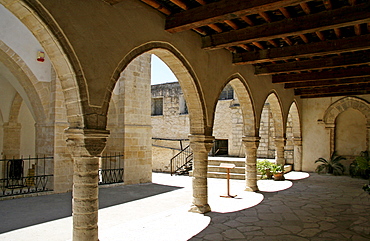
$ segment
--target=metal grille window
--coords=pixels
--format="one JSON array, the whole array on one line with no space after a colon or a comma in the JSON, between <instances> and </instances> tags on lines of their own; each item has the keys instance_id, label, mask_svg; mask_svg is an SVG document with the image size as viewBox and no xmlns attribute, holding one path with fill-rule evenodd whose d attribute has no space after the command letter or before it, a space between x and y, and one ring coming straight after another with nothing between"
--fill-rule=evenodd
<instances>
[{"instance_id":1,"label":"metal grille window","mask_svg":"<svg viewBox=\"0 0 370 241\"><path fill-rule=\"evenodd\" d=\"M151 115L163 115L163 98L152 98L151 109Z\"/></svg>"},{"instance_id":2,"label":"metal grille window","mask_svg":"<svg viewBox=\"0 0 370 241\"><path fill-rule=\"evenodd\" d=\"M220 95L219 100L235 99L234 98L234 93L233 88L229 85L227 85L223 90Z\"/></svg>"}]
</instances>

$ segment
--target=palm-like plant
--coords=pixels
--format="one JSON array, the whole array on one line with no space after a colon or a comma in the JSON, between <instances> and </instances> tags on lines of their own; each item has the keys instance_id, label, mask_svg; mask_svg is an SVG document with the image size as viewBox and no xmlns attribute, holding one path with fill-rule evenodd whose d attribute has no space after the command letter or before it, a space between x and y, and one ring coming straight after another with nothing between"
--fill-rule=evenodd
<instances>
[{"instance_id":1,"label":"palm-like plant","mask_svg":"<svg viewBox=\"0 0 370 241\"><path fill-rule=\"evenodd\" d=\"M315 163L322 163L317 166L315 171L319 174L326 173L332 174L335 175L341 175L344 173L345 169L345 168L342 163L340 163L341 160L345 160L346 158L343 157L336 154L336 152L334 151L331 156L329 160L327 160L323 158L322 157L316 160Z\"/></svg>"}]
</instances>

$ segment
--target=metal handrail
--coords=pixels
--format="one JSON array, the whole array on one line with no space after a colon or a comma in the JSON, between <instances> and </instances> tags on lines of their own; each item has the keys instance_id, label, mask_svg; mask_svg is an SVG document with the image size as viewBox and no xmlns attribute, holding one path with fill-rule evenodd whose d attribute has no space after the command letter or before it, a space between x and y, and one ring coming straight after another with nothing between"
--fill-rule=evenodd
<instances>
[{"instance_id":1,"label":"metal handrail","mask_svg":"<svg viewBox=\"0 0 370 241\"><path fill-rule=\"evenodd\" d=\"M170 168L171 176L189 164L193 159L193 153L190 148L190 145L187 146L173 157L171 158L170 163Z\"/></svg>"}]
</instances>

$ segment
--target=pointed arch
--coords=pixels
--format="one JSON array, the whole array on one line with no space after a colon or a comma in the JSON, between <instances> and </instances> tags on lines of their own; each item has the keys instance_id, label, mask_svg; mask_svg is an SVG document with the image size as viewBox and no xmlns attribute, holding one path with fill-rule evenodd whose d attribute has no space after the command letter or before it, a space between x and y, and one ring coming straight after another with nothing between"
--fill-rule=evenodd
<instances>
[{"instance_id":1,"label":"pointed arch","mask_svg":"<svg viewBox=\"0 0 370 241\"><path fill-rule=\"evenodd\" d=\"M80 95L81 88L84 87L83 80L80 81L80 85L78 85L77 80L76 69L82 79L83 79L83 74L80 70L78 62L75 57L74 53L69 44L62 31L56 23L41 5L39 2L22 1L14 0L8 0L2 5L23 23L32 33L44 49L52 64L61 83L64 94L67 112L67 119L71 128L82 128L85 124Z\"/></svg>"},{"instance_id":2,"label":"pointed arch","mask_svg":"<svg viewBox=\"0 0 370 241\"><path fill-rule=\"evenodd\" d=\"M370 107L368 102L362 99L355 97L345 97L339 100L338 100L329 106L327 110L325 112L323 120L326 125L330 125L335 124L335 121L339 114L348 109L351 108L359 111L365 116L367 125L369 125L370 123Z\"/></svg>"},{"instance_id":3,"label":"pointed arch","mask_svg":"<svg viewBox=\"0 0 370 241\"><path fill-rule=\"evenodd\" d=\"M106 93L105 102L109 103L112 91L121 73L132 60L144 53L156 54L163 62L165 62L178 79L188 107L190 123L190 133L198 135L212 135L212 125L208 120L203 94L199 82L193 69L186 59L175 47L168 43L162 42L149 42L134 49L124 57L115 70L111 78L111 83Z\"/></svg>"},{"instance_id":4,"label":"pointed arch","mask_svg":"<svg viewBox=\"0 0 370 241\"><path fill-rule=\"evenodd\" d=\"M291 105L289 109L288 116L290 116L290 118L292 122L292 128L293 138L301 138L301 124L299 112L297 105L297 104L294 100Z\"/></svg>"},{"instance_id":5,"label":"pointed arch","mask_svg":"<svg viewBox=\"0 0 370 241\"><path fill-rule=\"evenodd\" d=\"M8 70L15 78L17 83L11 83L28 107L36 122L40 123L45 121L47 116L45 110L48 106L48 97L47 90L42 86L23 60L10 48L4 43L0 39L0 60ZM40 97L41 96L45 97L42 101Z\"/></svg>"},{"instance_id":6,"label":"pointed arch","mask_svg":"<svg viewBox=\"0 0 370 241\"><path fill-rule=\"evenodd\" d=\"M271 92L266 99L265 104L266 102L270 104L271 112L274 120L275 134L275 138L284 138L284 129L285 131L284 125L283 114L281 106L282 106L280 100L275 92Z\"/></svg>"},{"instance_id":7,"label":"pointed arch","mask_svg":"<svg viewBox=\"0 0 370 241\"><path fill-rule=\"evenodd\" d=\"M339 115L343 112L349 109L353 109L358 111L364 115L366 124L366 150L369 150L370 146L369 142L370 134L370 106L368 102L364 100L357 97L344 97L331 104L325 112L323 119L325 126L329 131L330 139L330 153L333 153L336 149L335 142L336 120Z\"/></svg>"},{"instance_id":8,"label":"pointed arch","mask_svg":"<svg viewBox=\"0 0 370 241\"><path fill-rule=\"evenodd\" d=\"M245 83L247 83L246 82L240 74L235 74L228 79L231 79L227 82L231 85L235 92L242 111L243 121L243 135L246 136L256 136L257 134L256 128L257 124L256 123L256 119L254 107L249 88L248 87Z\"/></svg>"}]
</instances>

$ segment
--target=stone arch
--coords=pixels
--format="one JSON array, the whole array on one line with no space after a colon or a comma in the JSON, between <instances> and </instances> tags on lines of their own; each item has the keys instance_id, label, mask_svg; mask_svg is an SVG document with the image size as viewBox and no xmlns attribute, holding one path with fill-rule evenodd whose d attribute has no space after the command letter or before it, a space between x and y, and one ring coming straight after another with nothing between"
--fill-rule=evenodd
<instances>
[{"instance_id":1,"label":"stone arch","mask_svg":"<svg viewBox=\"0 0 370 241\"><path fill-rule=\"evenodd\" d=\"M82 84L78 85L77 78L78 77L83 78L83 74L79 67L78 62L71 47L69 46L68 41L62 33L60 28L42 6L38 3L25 3L24 1L8 0L4 6L7 9L23 23L33 34L42 46L50 59L51 62L61 83L65 98L67 113L67 117L70 128L79 128L84 127L85 123L83 117L83 112L81 102L80 93L86 93L86 87L83 80L78 81ZM80 74L77 76L76 73Z\"/></svg>"},{"instance_id":2,"label":"stone arch","mask_svg":"<svg viewBox=\"0 0 370 241\"><path fill-rule=\"evenodd\" d=\"M275 153L276 163L279 164L285 164L284 151L286 140L285 136L285 132L281 101L280 100L275 92L271 92L267 97L265 103L269 103L269 106L271 113L273 124L273 134L272 132L273 137L270 136L270 132L268 132L268 143L272 143L272 146L275 146ZM261 117L260 119L262 119L262 116ZM268 128L270 127L269 125ZM261 114L262 115L262 111Z\"/></svg>"},{"instance_id":3,"label":"stone arch","mask_svg":"<svg viewBox=\"0 0 370 241\"><path fill-rule=\"evenodd\" d=\"M370 106L368 102L362 99L355 97L344 97L331 104L325 112L323 119L325 126L329 131L330 135L330 153L336 150L335 147L335 134L336 126L335 122L339 114L351 108L358 111L363 114L365 118L367 131L366 136L366 149L369 150L370 122Z\"/></svg>"},{"instance_id":4,"label":"stone arch","mask_svg":"<svg viewBox=\"0 0 370 241\"><path fill-rule=\"evenodd\" d=\"M202 91L198 82L196 75L191 66L186 59L175 47L168 43L160 42L149 42L134 49L124 57L117 67L112 76L111 80L111 84L105 97L107 103L109 101L111 93L121 73L132 60L144 53L149 53L154 54L160 58L164 62L165 62L178 79L188 107L190 123L190 134L197 135L212 135L212 124L207 122L208 119L206 114Z\"/></svg>"},{"instance_id":5,"label":"stone arch","mask_svg":"<svg viewBox=\"0 0 370 241\"><path fill-rule=\"evenodd\" d=\"M266 99L266 102L270 103L271 109L272 114L274 119L275 135L275 138L284 138L284 126L283 115L281 105L282 107L280 100L275 92L271 92Z\"/></svg>"},{"instance_id":6,"label":"stone arch","mask_svg":"<svg viewBox=\"0 0 370 241\"><path fill-rule=\"evenodd\" d=\"M214 115L213 118L213 132L215 137L228 140L228 155L244 157L245 153L242 143L242 139L248 138L254 140L256 136L256 127L254 109L250 95L249 88L241 75L237 73L230 76L218 92L218 96L220 96L222 92L228 84L231 86L234 92L234 99L224 103L220 102L218 97L214 103L213 110ZM217 108L222 108L221 113Z\"/></svg>"},{"instance_id":7,"label":"stone arch","mask_svg":"<svg viewBox=\"0 0 370 241\"><path fill-rule=\"evenodd\" d=\"M48 106L48 96L47 89L42 86L32 72L18 55L11 49L7 46L0 39L0 62L2 62L17 80L22 88L17 88L17 84L13 84L13 85L21 97L27 105L36 122L41 123L45 121L47 115L45 110ZM41 96L45 97L42 99L39 97Z\"/></svg>"},{"instance_id":8,"label":"stone arch","mask_svg":"<svg viewBox=\"0 0 370 241\"><path fill-rule=\"evenodd\" d=\"M301 138L301 124L299 112L296 102L294 100L291 105L289 109L289 113L287 114L291 115L292 122L292 126L293 138Z\"/></svg>"},{"instance_id":9,"label":"stone arch","mask_svg":"<svg viewBox=\"0 0 370 241\"><path fill-rule=\"evenodd\" d=\"M290 106L287 118L286 125L286 139L287 137L286 146L286 154L285 156L288 164L293 164L294 170L301 171L302 167L302 146L301 127L301 123L300 119L299 112L296 102L294 101Z\"/></svg>"},{"instance_id":10,"label":"stone arch","mask_svg":"<svg viewBox=\"0 0 370 241\"><path fill-rule=\"evenodd\" d=\"M18 121L19 112L23 101L22 97L17 93L14 98L11 105L10 113L9 118L9 122L12 122L17 123Z\"/></svg>"},{"instance_id":11,"label":"stone arch","mask_svg":"<svg viewBox=\"0 0 370 241\"><path fill-rule=\"evenodd\" d=\"M244 125L243 130L243 135L246 136L256 136L256 129L257 124L256 123L255 112L254 107L249 88L245 85L246 81L243 81L243 77L238 74L237 74L230 77L230 81L229 82L235 91L237 95L242 112Z\"/></svg>"}]
</instances>

